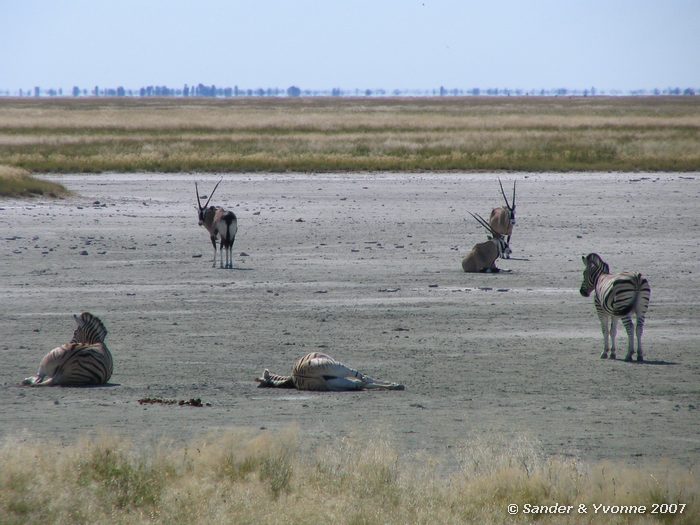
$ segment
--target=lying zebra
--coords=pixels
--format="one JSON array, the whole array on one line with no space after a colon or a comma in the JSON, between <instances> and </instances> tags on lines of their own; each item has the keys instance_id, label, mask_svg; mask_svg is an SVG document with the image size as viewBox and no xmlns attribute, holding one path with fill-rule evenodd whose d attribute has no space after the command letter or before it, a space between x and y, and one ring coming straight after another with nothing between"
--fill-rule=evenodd
<instances>
[{"instance_id":1,"label":"lying zebra","mask_svg":"<svg viewBox=\"0 0 700 525\"><path fill-rule=\"evenodd\" d=\"M33 386L76 386L105 384L111 377L113 370L112 355L104 343L107 331L100 319L87 312L83 312L80 316L73 315L78 325L70 342L51 350L42 360L36 375L25 379L21 384Z\"/></svg>"},{"instance_id":2,"label":"lying zebra","mask_svg":"<svg viewBox=\"0 0 700 525\"><path fill-rule=\"evenodd\" d=\"M374 379L342 364L326 354L313 352L297 360L292 370L291 376L283 376L271 373L265 368L262 378L256 378L260 388L268 387L273 388L295 388L299 390L318 391L348 391L370 389L397 390L404 390L405 386L400 384L374 380Z\"/></svg>"},{"instance_id":3,"label":"lying zebra","mask_svg":"<svg viewBox=\"0 0 700 525\"><path fill-rule=\"evenodd\" d=\"M585 267L580 292L582 296L587 297L595 290L594 304L600 321L604 339L604 349L600 356L603 360L607 358L610 350L610 359L615 359L616 355L615 339L617 332L617 321L620 317L628 335L628 350L624 361L631 361L634 350L634 327L631 314L636 314L637 362L643 362L643 356L641 340L643 331L645 314L648 308L651 290L648 281L639 273L626 272L614 275L610 274L609 267L598 254L592 253L582 258ZM608 335L610 340L609 346Z\"/></svg>"}]
</instances>

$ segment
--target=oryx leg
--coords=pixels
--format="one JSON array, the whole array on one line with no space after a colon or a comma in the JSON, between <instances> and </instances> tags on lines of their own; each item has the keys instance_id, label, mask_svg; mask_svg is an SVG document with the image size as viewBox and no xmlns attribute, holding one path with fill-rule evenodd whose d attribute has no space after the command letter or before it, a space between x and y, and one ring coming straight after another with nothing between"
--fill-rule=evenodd
<instances>
[{"instance_id":1,"label":"oryx leg","mask_svg":"<svg viewBox=\"0 0 700 525\"><path fill-rule=\"evenodd\" d=\"M210 237L214 250L214 254L213 263L212 267L216 267L217 244L216 241L216 235L214 235Z\"/></svg>"},{"instance_id":2,"label":"oryx leg","mask_svg":"<svg viewBox=\"0 0 700 525\"><path fill-rule=\"evenodd\" d=\"M232 252L235 239L235 235L234 235L231 240L231 242L229 246L230 262L229 268L233 269L233 256Z\"/></svg>"}]
</instances>

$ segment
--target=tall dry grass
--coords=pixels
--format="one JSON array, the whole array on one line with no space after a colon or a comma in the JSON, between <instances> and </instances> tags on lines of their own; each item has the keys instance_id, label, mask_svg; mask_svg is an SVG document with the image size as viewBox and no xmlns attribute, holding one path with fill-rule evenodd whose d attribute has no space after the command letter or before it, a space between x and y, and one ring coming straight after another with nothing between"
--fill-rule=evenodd
<instances>
[{"instance_id":1,"label":"tall dry grass","mask_svg":"<svg viewBox=\"0 0 700 525\"><path fill-rule=\"evenodd\" d=\"M31 197L42 196L57 197L65 195L68 193L65 187L57 183L34 178L27 170L10 166L0 165L0 197Z\"/></svg>"},{"instance_id":2,"label":"tall dry grass","mask_svg":"<svg viewBox=\"0 0 700 525\"><path fill-rule=\"evenodd\" d=\"M135 446L129 439L104 436L64 446L52 442L5 440L0 449L0 522L4 524L44 523L211 524L249 523L428 524L470 523L493 524L518 523L665 523L700 524L700 476L690 468L666 465L634 467L613 463L587 464L575 459L544 457L537 445L527 438L508 442L469 442L460 447L459 459L444 463L427 457L411 458L401 454L383 436L343 439L321 449L304 449L294 429L275 432L228 431L181 445L166 443ZM593 515L593 503L611 505L645 505L649 510L654 503L686 503L683 514ZM554 505L588 505L589 514L544 515L520 514L514 517L507 513L508 504Z\"/></svg>"},{"instance_id":3,"label":"tall dry grass","mask_svg":"<svg viewBox=\"0 0 700 525\"><path fill-rule=\"evenodd\" d=\"M700 97L636 97L628 98L532 98L362 99L126 99L0 100L0 163L40 172L161 171L346 171L517 170L536 171L597 170L652 171L657 170L700 171Z\"/></svg>"}]
</instances>

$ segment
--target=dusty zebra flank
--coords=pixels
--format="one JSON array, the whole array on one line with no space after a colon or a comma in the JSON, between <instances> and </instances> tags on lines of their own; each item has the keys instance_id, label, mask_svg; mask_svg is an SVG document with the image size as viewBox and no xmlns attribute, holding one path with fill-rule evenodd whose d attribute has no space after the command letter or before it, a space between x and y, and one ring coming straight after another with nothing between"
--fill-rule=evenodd
<instances>
[{"instance_id":1,"label":"dusty zebra flank","mask_svg":"<svg viewBox=\"0 0 700 525\"><path fill-rule=\"evenodd\" d=\"M113 372L113 362L111 353L104 342L108 332L100 319L88 312L82 312L80 316L74 315L77 326L70 342L52 350L41 360L37 374L23 380L22 384L32 386L81 386L106 384Z\"/></svg>"},{"instance_id":2,"label":"dusty zebra flank","mask_svg":"<svg viewBox=\"0 0 700 525\"><path fill-rule=\"evenodd\" d=\"M285 376L271 373L266 368L261 378L255 378L261 388L294 388L298 390L315 391L352 391L370 389L397 390L404 390L405 386L397 383L376 380L346 365L323 353L312 352L297 360L293 367L291 375Z\"/></svg>"},{"instance_id":3,"label":"dusty zebra flank","mask_svg":"<svg viewBox=\"0 0 700 525\"><path fill-rule=\"evenodd\" d=\"M202 206L197 184L195 181L196 194L198 203L198 213L199 225L205 227L209 233L214 250L214 255L212 268L216 266L217 238L221 239L219 250L221 268L233 268L233 258L232 251L237 231L237 218L234 212L230 211L218 206L209 206L209 202L222 180L221 178L210 194L204 206ZM223 261L224 254L225 252L226 260L225 266Z\"/></svg>"},{"instance_id":4,"label":"dusty zebra flank","mask_svg":"<svg viewBox=\"0 0 700 525\"><path fill-rule=\"evenodd\" d=\"M584 266L583 277L580 292L582 296L587 297L594 291L594 305L600 322L604 340L604 348L600 356L603 359L609 358L616 359L616 351L617 320L621 319L628 335L628 349L624 361L631 361L634 350L635 332L637 340L637 362L643 362L642 338L646 314L650 300L651 290L649 283L640 273L626 272L615 274L610 274L609 266L598 254L591 253L582 257ZM636 329L632 319L633 314L636 318Z\"/></svg>"},{"instance_id":5,"label":"dusty zebra flank","mask_svg":"<svg viewBox=\"0 0 700 525\"><path fill-rule=\"evenodd\" d=\"M495 234L488 223L480 215L471 213L477 222L489 231L492 235L488 236L488 240L484 242L476 244L467 255L463 258L462 263L463 271L468 273L483 272L499 273L500 269L496 267L495 261L499 258L507 257L511 252L507 241L505 237Z\"/></svg>"}]
</instances>

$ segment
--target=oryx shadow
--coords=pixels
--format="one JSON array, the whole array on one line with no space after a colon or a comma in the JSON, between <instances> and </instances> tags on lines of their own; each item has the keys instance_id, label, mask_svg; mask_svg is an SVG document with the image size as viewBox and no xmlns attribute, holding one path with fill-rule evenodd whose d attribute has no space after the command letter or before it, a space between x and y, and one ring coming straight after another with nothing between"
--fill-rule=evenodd
<instances>
[{"instance_id":1,"label":"oryx shadow","mask_svg":"<svg viewBox=\"0 0 700 525\"><path fill-rule=\"evenodd\" d=\"M634 360L630 361L626 361L623 359L609 359L609 361L617 362L623 365L637 365L642 366L646 365L657 366L675 366L681 364L676 362L661 360L645 360L641 362Z\"/></svg>"}]
</instances>

